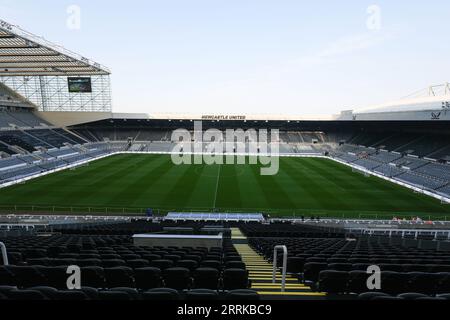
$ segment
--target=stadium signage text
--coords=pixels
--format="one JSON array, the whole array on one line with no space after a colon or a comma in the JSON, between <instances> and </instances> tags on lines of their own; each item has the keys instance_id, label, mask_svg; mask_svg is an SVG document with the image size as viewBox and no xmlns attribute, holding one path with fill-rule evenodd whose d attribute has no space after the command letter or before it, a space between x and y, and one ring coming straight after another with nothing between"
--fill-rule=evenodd
<instances>
[{"instance_id":1,"label":"stadium signage text","mask_svg":"<svg viewBox=\"0 0 450 320\"><path fill-rule=\"evenodd\" d=\"M239 120L243 121L246 120L246 116L238 115L204 115L200 118L203 120Z\"/></svg>"}]
</instances>

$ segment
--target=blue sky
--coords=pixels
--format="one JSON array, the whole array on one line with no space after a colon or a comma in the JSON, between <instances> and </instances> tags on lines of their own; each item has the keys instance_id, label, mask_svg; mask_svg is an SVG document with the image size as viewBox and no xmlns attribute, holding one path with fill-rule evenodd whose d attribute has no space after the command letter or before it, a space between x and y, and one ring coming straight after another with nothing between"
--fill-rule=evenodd
<instances>
[{"instance_id":1,"label":"blue sky","mask_svg":"<svg viewBox=\"0 0 450 320\"><path fill-rule=\"evenodd\" d=\"M162 112L247 114L254 113L306 115L336 113L345 109L355 109L396 99L432 84L450 81L449 1L371 1L357 0L342 1L198 0L130 1L82 0L0 0L0 18L106 65L112 70L113 102L115 112ZM72 30L67 27L67 7L77 5L81 10L80 30ZM379 11L368 13L368 8L374 5Z\"/></svg>"}]
</instances>

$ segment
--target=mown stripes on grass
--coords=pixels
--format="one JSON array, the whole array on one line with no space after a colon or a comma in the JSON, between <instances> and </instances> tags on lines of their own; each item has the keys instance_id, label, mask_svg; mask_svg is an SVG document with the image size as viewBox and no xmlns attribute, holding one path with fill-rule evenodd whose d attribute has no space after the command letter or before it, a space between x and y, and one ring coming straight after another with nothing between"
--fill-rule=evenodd
<instances>
[{"instance_id":1,"label":"mown stripes on grass","mask_svg":"<svg viewBox=\"0 0 450 320\"><path fill-rule=\"evenodd\" d=\"M267 212L273 216L306 215L318 214L339 217L375 216L379 214L388 216L401 215L417 215L450 216L450 206L441 204L439 201L375 177L366 177L345 166L327 159L303 158L280 158L280 172L274 176L260 176L260 165L219 165L208 166L204 165L174 165L168 155L118 155L93 162L88 166L61 172L36 179L24 184L0 190L0 207L17 205L26 206L86 207L99 208L139 208L141 213L144 208L184 211L210 211Z\"/></svg>"}]
</instances>

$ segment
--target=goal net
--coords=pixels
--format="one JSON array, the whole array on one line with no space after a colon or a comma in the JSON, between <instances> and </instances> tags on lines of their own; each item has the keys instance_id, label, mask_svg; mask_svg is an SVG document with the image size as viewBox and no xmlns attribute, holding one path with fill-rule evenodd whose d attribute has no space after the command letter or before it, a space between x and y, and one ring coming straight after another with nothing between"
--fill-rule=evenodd
<instances>
[{"instance_id":1,"label":"goal net","mask_svg":"<svg viewBox=\"0 0 450 320\"><path fill-rule=\"evenodd\" d=\"M353 167L352 168L352 172L360 174L366 176L364 177L369 177L371 176L370 172L363 170Z\"/></svg>"},{"instance_id":2,"label":"goal net","mask_svg":"<svg viewBox=\"0 0 450 320\"><path fill-rule=\"evenodd\" d=\"M80 164L70 167L70 171L74 171L78 169L79 168L83 167L87 167L89 166L89 162L84 163Z\"/></svg>"}]
</instances>

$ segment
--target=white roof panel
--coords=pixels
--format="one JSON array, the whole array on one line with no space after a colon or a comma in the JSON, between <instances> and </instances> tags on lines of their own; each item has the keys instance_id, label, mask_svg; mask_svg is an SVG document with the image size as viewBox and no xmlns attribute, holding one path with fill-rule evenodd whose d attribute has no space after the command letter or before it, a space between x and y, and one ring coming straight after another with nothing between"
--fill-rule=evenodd
<instances>
[{"instance_id":1,"label":"white roof panel","mask_svg":"<svg viewBox=\"0 0 450 320\"><path fill-rule=\"evenodd\" d=\"M4 21L0 20L0 76L61 75L61 76L82 75L109 75L110 72L108 68L98 63L48 41L42 38Z\"/></svg>"}]
</instances>

